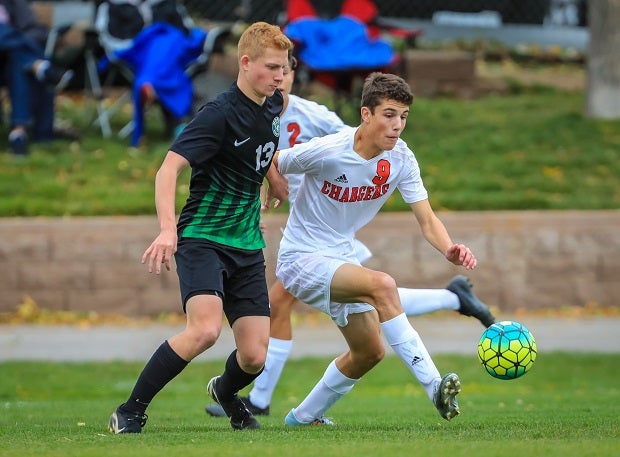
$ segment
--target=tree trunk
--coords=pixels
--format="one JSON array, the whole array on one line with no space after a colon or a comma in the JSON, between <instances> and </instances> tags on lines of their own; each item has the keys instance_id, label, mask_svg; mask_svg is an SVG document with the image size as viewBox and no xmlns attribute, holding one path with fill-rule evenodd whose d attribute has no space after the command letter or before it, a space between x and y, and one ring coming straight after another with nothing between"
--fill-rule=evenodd
<instances>
[{"instance_id":1,"label":"tree trunk","mask_svg":"<svg viewBox=\"0 0 620 457\"><path fill-rule=\"evenodd\" d=\"M620 118L620 0L589 0L588 17L590 38L589 43L587 63L587 80L586 115L595 118Z\"/></svg>"}]
</instances>

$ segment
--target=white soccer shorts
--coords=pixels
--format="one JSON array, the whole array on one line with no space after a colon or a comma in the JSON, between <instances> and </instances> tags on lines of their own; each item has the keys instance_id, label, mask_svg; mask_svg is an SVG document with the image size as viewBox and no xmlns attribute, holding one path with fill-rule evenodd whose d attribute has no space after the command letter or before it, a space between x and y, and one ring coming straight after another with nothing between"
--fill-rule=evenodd
<instances>
[{"instance_id":1,"label":"white soccer shorts","mask_svg":"<svg viewBox=\"0 0 620 457\"><path fill-rule=\"evenodd\" d=\"M336 325L343 327L348 324L347 315L366 312L375 309L368 303L345 303L333 302L330 298L330 285L335 272L342 264L349 263L360 265L359 262L345 260L322 256L315 253L297 255L293 261L278 262L276 270L276 276L283 285L285 289L298 299L318 310L330 316Z\"/></svg>"}]
</instances>

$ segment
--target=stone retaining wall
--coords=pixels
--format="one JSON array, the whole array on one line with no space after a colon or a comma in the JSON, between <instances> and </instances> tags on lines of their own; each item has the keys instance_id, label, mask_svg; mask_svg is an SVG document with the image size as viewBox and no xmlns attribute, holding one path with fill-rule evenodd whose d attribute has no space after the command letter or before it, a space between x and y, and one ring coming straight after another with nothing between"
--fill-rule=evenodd
<instances>
[{"instance_id":1,"label":"stone retaining wall","mask_svg":"<svg viewBox=\"0 0 620 457\"><path fill-rule=\"evenodd\" d=\"M35 218L0 219L0 312L11 311L29 295L41 308L72 311L93 310L102 313L119 313L136 316L179 311L178 280L174 272L165 272L160 276L150 275L140 261L143 252L159 231L155 216L52 219ZM473 281L478 295L498 310L543 309L593 305L620 307L620 211L569 211L565 212L469 212L439 213L455 241L464 242L473 250L479 261L478 269L467 273ZM402 287L442 288L452 276L465 271L447 262L421 238L414 216L409 213L382 213L358 234L375 254L366 266L390 272ZM276 251L285 215L267 215L266 220L268 228L266 253L268 278L272 282Z\"/></svg>"},{"instance_id":2,"label":"stone retaining wall","mask_svg":"<svg viewBox=\"0 0 620 457\"><path fill-rule=\"evenodd\" d=\"M417 97L448 96L469 99L476 96L476 79L475 56L472 52L441 50L408 50L403 54L404 71L402 75L408 82Z\"/></svg>"}]
</instances>

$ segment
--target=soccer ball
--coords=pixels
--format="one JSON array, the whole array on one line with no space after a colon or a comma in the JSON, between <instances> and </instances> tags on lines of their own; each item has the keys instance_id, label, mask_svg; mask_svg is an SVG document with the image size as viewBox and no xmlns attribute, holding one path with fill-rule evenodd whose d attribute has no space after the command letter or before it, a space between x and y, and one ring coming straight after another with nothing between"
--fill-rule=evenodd
<instances>
[{"instance_id":1,"label":"soccer ball","mask_svg":"<svg viewBox=\"0 0 620 457\"><path fill-rule=\"evenodd\" d=\"M494 324L487 328L482 334L478 344L478 352L479 360L490 375L496 378L504 380L515 379L525 374L533 366L537 353L537 346L534 338L527 328L518 322L510 321L502 321Z\"/></svg>"}]
</instances>

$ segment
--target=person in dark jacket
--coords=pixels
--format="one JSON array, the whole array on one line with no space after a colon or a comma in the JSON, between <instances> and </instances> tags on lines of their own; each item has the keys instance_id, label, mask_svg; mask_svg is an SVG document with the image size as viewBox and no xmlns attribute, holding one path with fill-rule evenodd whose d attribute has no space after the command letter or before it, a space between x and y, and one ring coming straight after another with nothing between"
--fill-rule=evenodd
<instances>
[{"instance_id":1,"label":"person in dark jacket","mask_svg":"<svg viewBox=\"0 0 620 457\"><path fill-rule=\"evenodd\" d=\"M28 130L31 129L35 140L50 140L53 136L55 90L63 89L73 76L73 72L59 69L43 56L49 29L37 20L29 2L25 0L0 0L0 63L1 79L7 84L11 106L9 146L13 154L19 156L27 155L28 149Z\"/></svg>"}]
</instances>

